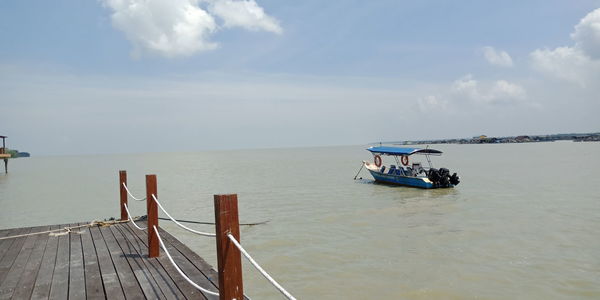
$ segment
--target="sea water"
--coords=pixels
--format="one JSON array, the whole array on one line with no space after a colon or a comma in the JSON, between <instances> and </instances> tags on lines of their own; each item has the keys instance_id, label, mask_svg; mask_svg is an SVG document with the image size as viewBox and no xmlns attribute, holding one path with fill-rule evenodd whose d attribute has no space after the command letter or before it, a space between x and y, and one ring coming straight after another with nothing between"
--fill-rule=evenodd
<instances>
[{"instance_id":1,"label":"sea water","mask_svg":"<svg viewBox=\"0 0 600 300\"><path fill-rule=\"evenodd\" d=\"M363 160L373 160L363 146L143 154L35 157L10 160L8 175L0 174L0 228L7 228L86 221L118 216L118 170L127 170L130 190L139 198L145 195L144 174L157 174L159 200L174 217L187 220L214 221L213 194L238 193L240 222L269 222L263 225L242 226L241 243L270 274L298 299L599 299L600 293L600 143L551 142L545 143L475 145L432 145L445 153L442 157L432 157L434 167L446 167L460 175L462 181L456 188L429 190L375 184L365 169L353 180ZM215 240L186 232L166 221L159 224L215 266ZM244 290L252 299L282 299L280 293L244 261ZM146 214L144 202L129 201L132 215ZM205 231L215 230L211 225L189 225Z\"/></svg>"}]
</instances>

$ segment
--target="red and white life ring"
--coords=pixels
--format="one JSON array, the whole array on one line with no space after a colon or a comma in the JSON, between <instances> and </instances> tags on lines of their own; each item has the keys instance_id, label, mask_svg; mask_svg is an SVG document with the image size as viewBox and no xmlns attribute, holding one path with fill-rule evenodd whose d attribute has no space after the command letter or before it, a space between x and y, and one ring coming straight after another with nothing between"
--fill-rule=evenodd
<instances>
[{"instance_id":1,"label":"red and white life ring","mask_svg":"<svg viewBox=\"0 0 600 300\"><path fill-rule=\"evenodd\" d=\"M408 156L403 155L402 157L401 155L401 163L405 166L406 166L410 163L409 162Z\"/></svg>"},{"instance_id":2,"label":"red and white life ring","mask_svg":"<svg viewBox=\"0 0 600 300\"><path fill-rule=\"evenodd\" d=\"M374 158L374 162L377 167L381 167L382 163L382 159L381 159L380 155L375 155Z\"/></svg>"}]
</instances>

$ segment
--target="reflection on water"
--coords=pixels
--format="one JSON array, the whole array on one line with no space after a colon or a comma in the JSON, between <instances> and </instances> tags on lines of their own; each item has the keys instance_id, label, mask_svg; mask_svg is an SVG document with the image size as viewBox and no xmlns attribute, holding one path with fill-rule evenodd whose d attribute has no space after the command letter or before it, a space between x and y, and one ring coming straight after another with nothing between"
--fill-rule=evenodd
<instances>
[{"instance_id":1,"label":"reflection on water","mask_svg":"<svg viewBox=\"0 0 600 300\"><path fill-rule=\"evenodd\" d=\"M549 298L594 299L600 298L600 207L600 177L596 173L600 166L600 143L557 142L538 144L466 145L438 145L445 154L434 161L436 166L443 166L459 173L462 182L456 188L430 190L375 184L364 169L360 175L364 179L352 180L361 161L371 156L363 147L305 148L294 149L65 157L36 157L11 161L11 174L0 176L0 228L85 221L118 215L118 170L127 169L130 188L135 195L144 195L144 174L157 174L159 195L164 206L177 218L204 221L213 221L212 195L218 193L239 193L241 222L270 221L265 225L241 227L241 242L270 273L296 296L303 299L464 299ZM182 232L167 221L160 224L212 263L216 264L214 240ZM244 270L246 292L256 299L280 299L279 293L247 264ZM145 204L133 201L130 205L134 214L144 214ZM214 230L212 226L196 225L201 230Z\"/></svg>"}]
</instances>

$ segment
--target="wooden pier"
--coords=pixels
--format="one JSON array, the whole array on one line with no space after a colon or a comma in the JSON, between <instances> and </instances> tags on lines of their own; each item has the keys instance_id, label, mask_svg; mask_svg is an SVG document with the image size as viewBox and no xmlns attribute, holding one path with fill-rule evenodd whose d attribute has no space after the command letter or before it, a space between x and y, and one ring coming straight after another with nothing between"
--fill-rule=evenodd
<instances>
[{"instance_id":1,"label":"wooden pier","mask_svg":"<svg viewBox=\"0 0 600 300\"><path fill-rule=\"evenodd\" d=\"M171 299L219 299L219 297L202 293L186 281L173 267L164 254L154 258L149 258L146 233L136 229L129 223L122 223L104 227L97 225L87 228L75 229L70 233L58 236L51 236L47 233L35 235L28 234L71 226L84 225L88 223L79 223L48 226L0 230L0 238L10 236L25 235L21 237L0 240L0 299ZM218 291L218 274L206 261L168 233L159 228L159 232L173 258L186 275L195 282L214 291ZM137 222L142 227L147 222Z\"/></svg>"},{"instance_id":2,"label":"wooden pier","mask_svg":"<svg viewBox=\"0 0 600 300\"><path fill-rule=\"evenodd\" d=\"M138 199L132 196L127 188L127 175L125 171L119 171L119 204L121 211L121 220L8 229L0 230L0 299L218 299L223 300L248 299L243 292L237 195L214 195L215 213L215 233L206 233L195 231L176 222L180 226L201 235L215 239L218 267L216 271L203 259L171 235L159 227L157 205L168 215L157 199L156 175L146 175L146 199ZM128 194L135 199L147 202L147 221L134 221L127 208ZM255 264L245 251L246 258ZM284 290L275 282L277 289ZM290 295L288 299L296 300Z\"/></svg>"}]
</instances>

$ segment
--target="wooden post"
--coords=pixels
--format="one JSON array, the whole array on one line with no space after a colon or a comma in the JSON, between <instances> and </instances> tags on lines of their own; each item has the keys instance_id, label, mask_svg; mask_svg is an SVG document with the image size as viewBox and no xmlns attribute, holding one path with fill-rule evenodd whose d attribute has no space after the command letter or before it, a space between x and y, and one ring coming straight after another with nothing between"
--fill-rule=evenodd
<instances>
[{"instance_id":1,"label":"wooden post","mask_svg":"<svg viewBox=\"0 0 600 300\"><path fill-rule=\"evenodd\" d=\"M155 232L154 227L158 228L158 208L156 203L153 197L153 195L158 198L157 193L157 184L156 175L146 175L146 184L147 222L148 230L147 228L148 236L148 257L159 257L159 244L158 237Z\"/></svg>"},{"instance_id":2,"label":"wooden post","mask_svg":"<svg viewBox=\"0 0 600 300\"><path fill-rule=\"evenodd\" d=\"M119 187L120 199L120 203L121 221L129 219L126 211L124 206L128 204L128 197L127 192L123 184L127 185L127 174L125 170L120 170L119 173Z\"/></svg>"},{"instance_id":3,"label":"wooden post","mask_svg":"<svg viewBox=\"0 0 600 300\"><path fill-rule=\"evenodd\" d=\"M231 194L227 195L214 195L217 252L220 300L231 300L235 299L239 300L243 300L243 286L242 277L241 254L239 250L230 240L227 235L232 234L238 242L240 239L237 194Z\"/></svg>"}]
</instances>

